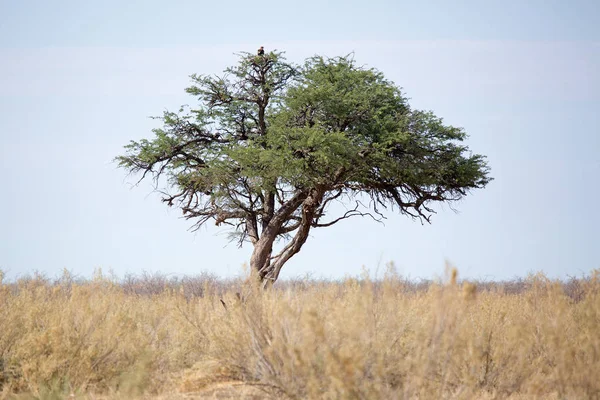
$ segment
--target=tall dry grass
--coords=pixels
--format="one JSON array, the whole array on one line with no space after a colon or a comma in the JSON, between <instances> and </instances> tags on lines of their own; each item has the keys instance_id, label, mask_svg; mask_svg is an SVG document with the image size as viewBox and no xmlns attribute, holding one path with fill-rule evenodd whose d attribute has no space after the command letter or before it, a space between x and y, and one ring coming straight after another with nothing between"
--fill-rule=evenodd
<instances>
[{"instance_id":1,"label":"tall dry grass","mask_svg":"<svg viewBox=\"0 0 600 400\"><path fill-rule=\"evenodd\" d=\"M118 281L99 276L90 281L75 281L68 275L54 282L39 276L0 285L0 398L97 398L174 397L179 393L206 393L212 387L243 382L254 387L253 398L328 399L506 399L600 399L600 283L596 276L555 283L538 274L520 282L481 284L457 281L453 275L447 283L414 284L391 273L381 281L349 279L342 282L287 282L266 293L242 286L240 282L224 283L211 278L171 280L156 275Z\"/></svg>"}]
</instances>

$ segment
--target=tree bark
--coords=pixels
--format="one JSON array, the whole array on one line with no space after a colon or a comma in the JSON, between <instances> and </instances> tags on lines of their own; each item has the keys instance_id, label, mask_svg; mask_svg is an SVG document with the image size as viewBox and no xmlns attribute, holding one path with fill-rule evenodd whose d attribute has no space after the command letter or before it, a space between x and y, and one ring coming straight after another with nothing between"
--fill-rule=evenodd
<instances>
[{"instance_id":1,"label":"tree bark","mask_svg":"<svg viewBox=\"0 0 600 400\"><path fill-rule=\"evenodd\" d=\"M274 257L271 257L272 251L272 245L277 236L279 229L270 242L265 239L265 246L269 244L268 253L268 258L260 265L251 263L252 266L261 267L257 270L251 269L255 272L259 282L263 288L270 287L277 280L282 267L293 256L298 253L307 239L315 217L324 195L324 189L320 188L316 188L311 190L301 203L302 207L302 216L300 224L294 238L285 246L281 252ZM261 251L266 253L266 249L260 249L259 252ZM255 245L255 250L253 254L257 253L257 248ZM260 262L257 258L255 262ZM282 228L280 223L279 228Z\"/></svg>"},{"instance_id":2,"label":"tree bark","mask_svg":"<svg viewBox=\"0 0 600 400\"><path fill-rule=\"evenodd\" d=\"M265 278L266 273L270 267L273 244L280 232L283 225L297 208L301 205L308 195L308 191L304 190L300 190L294 194L294 196L281 206L278 211L274 213L268 224L264 226L259 239L254 244L254 249L250 261L251 273L253 277L262 283Z\"/></svg>"}]
</instances>

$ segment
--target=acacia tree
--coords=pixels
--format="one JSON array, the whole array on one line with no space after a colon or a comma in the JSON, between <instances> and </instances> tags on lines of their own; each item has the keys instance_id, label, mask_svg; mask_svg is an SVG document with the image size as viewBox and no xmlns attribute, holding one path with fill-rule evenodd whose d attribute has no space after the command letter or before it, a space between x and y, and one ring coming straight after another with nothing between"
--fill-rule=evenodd
<instances>
[{"instance_id":1,"label":"acacia tree","mask_svg":"<svg viewBox=\"0 0 600 400\"><path fill-rule=\"evenodd\" d=\"M462 142L467 136L462 129L446 125L432 113L412 109L398 87L376 70L358 67L351 57L325 58L312 56L301 67L287 63L280 52L272 52L261 56L242 53L238 64L227 69L222 77L191 75L193 85L185 90L199 100L196 108L184 107L178 113L165 112L161 119L164 127L154 130L154 139L129 142L125 154L116 158L129 172L155 179L157 183L164 177L167 183L162 200L170 206L178 206L196 229L212 219L217 225L230 224L240 244L249 241L254 247L250 262L252 274L266 286L277 279L283 265L302 248L312 228L327 227L354 216L384 217L380 210L390 207L410 217L429 223L434 202L452 202L461 199L471 189L482 188L491 180L484 156L471 154ZM330 215L332 201L350 202L354 205L340 215ZM274 243L283 239L283 247L274 255Z\"/></svg>"}]
</instances>

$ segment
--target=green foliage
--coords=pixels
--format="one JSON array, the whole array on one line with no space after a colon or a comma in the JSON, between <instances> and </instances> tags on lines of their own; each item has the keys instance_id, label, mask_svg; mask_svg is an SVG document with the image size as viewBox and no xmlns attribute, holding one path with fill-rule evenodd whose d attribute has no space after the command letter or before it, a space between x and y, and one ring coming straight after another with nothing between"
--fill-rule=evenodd
<instances>
[{"instance_id":1,"label":"green foliage","mask_svg":"<svg viewBox=\"0 0 600 400\"><path fill-rule=\"evenodd\" d=\"M321 57L316 57L307 61L300 82L289 90L285 108L280 115L285 121L284 125L309 127L318 134L308 136L316 141L315 145L292 139L293 143L309 149L314 162L308 165L304 175L329 176L342 167L346 170L344 186L347 190L368 192L385 206L386 201L399 205L404 212L411 208L425 218L418 208L430 201L458 200L469 189L483 187L489 182L488 169L482 156L468 154L468 148L459 143L467 137L462 129L444 125L442 119L429 112L412 110L398 88L384 78L379 71L357 68L351 59L345 58L326 60Z\"/></svg>"}]
</instances>

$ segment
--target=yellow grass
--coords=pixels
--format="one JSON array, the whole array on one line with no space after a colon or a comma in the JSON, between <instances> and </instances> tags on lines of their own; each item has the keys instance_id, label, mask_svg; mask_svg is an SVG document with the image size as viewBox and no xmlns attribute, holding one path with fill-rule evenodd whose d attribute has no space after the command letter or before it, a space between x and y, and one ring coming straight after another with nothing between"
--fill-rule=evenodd
<instances>
[{"instance_id":1,"label":"yellow grass","mask_svg":"<svg viewBox=\"0 0 600 400\"><path fill-rule=\"evenodd\" d=\"M517 291L509 285L480 285L457 281L454 273L446 284L432 284L422 289L390 273L382 282L348 279L342 282L308 282L263 292L233 283L227 286L208 281L194 293L182 282L145 289L153 283L143 280L132 286L101 277L87 282L75 282L68 276L54 283L38 277L0 284L0 398L30 399L39 398L113 399L124 398L188 399L193 398L352 399L600 399L600 284L595 275L572 282L570 288L537 275L523 282Z\"/></svg>"}]
</instances>

